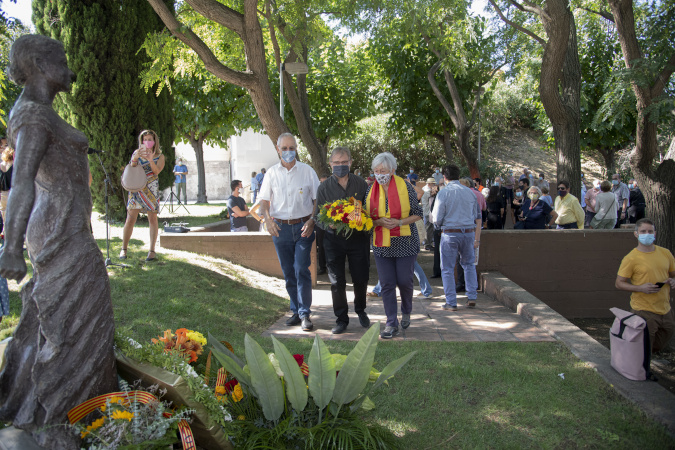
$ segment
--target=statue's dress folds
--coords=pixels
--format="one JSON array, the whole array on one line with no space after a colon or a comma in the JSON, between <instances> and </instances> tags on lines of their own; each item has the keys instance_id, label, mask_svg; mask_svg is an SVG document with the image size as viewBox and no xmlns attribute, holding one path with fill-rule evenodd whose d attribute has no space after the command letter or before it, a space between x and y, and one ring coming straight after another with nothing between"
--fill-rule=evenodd
<instances>
[{"instance_id":1,"label":"statue's dress folds","mask_svg":"<svg viewBox=\"0 0 675 450\"><path fill-rule=\"evenodd\" d=\"M33 268L33 277L22 289L22 314L13 339L6 351L6 364L0 376L0 420L12 421L15 427L30 431L42 446L49 448L70 448L78 442L72 430L50 426L66 423L68 410L91 397L116 390L117 382L113 350L114 326L109 282L103 257L90 231L91 197L88 181L89 171L87 156L88 142L84 134L69 125L47 105L19 101L12 111L8 125L9 143L14 146L20 129L29 126L49 136L50 142L35 178L35 200L26 231L26 245ZM10 203L24 200L10 197Z\"/></svg>"}]
</instances>

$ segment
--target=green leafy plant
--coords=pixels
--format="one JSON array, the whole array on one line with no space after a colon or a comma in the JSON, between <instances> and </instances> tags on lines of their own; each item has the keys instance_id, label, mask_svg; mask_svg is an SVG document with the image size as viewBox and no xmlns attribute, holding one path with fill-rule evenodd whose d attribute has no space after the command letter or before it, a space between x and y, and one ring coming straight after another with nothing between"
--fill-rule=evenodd
<instances>
[{"instance_id":1,"label":"green leafy plant","mask_svg":"<svg viewBox=\"0 0 675 450\"><path fill-rule=\"evenodd\" d=\"M233 425L242 427L247 440L236 444L246 448L266 448L293 447L311 449L329 446L337 448L397 448L398 444L390 431L366 422L357 414L361 410L370 410L374 405L367 395L388 380L413 357L416 352L412 352L390 363L379 374L372 369L378 340L379 324L374 324L346 357L331 354L320 336L316 335L308 360L308 374L306 379L299 364L283 344L273 337L274 354L266 354L260 345L247 334L245 338L245 362L218 342L216 338L209 336L214 357L239 381L244 397L233 395L228 407L235 419ZM368 387L369 380L374 382Z\"/></svg>"}]
</instances>

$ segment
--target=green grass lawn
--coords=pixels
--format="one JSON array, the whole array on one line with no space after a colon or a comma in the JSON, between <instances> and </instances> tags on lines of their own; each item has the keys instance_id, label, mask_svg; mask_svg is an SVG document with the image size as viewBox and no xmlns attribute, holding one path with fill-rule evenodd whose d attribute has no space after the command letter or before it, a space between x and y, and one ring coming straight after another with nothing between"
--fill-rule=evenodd
<instances>
[{"instance_id":1,"label":"green grass lawn","mask_svg":"<svg viewBox=\"0 0 675 450\"><path fill-rule=\"evenodd\" d=\"M364 419L382 424L400 436L404 448L414 449L481 448L648 448L652 449L675 448L675 442L664 429L619 395L590 368L585 366L563 346L557 343L487 343L410 342L394 341L379 342L375 365L378 369L413 350L419 352L388 384L374 393L375 410L364 414ZM145 342L169 328L173 330L182 327L212 334L231 343L242 356L245 333L253 335L266 351L273 351L271 341L259 335L288 310L288 300L253 287L256 283L243 277L237 267L224 262L217 267L224 275L172 255L164 255L155 263L144 263L146 252L141 241L131 240L128 261L133 269L109 269L116 326L140 342ZM11 311L16 316L5 318L0 330L15 322L21 308L17 285L11 285ZM312 338L284 341L291 352L309 354ZM326 342L331 352L347 354L354 346L353 342ZM120 239L113 239L110 252L115 256L121 248ZM99 245L105 252L105 240L98 240Z\"/></svg>"}]
</instances>

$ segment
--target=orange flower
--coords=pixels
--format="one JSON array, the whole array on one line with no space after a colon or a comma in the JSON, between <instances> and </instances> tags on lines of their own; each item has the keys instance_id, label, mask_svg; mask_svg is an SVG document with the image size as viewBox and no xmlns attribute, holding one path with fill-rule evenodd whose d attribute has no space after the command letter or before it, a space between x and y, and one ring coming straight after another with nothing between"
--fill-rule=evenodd
<instances>
[{"instance_id":1,"label":"orange flower","mask_svg":"<svg viewBox=\"0 0 675 450\"><path fill-rule=\"evenodd\" d=\"M221 395L226 393L225 387L223 386L216 386L215 391L216 394L220 394Z\"/></svg>"}]
</instances>

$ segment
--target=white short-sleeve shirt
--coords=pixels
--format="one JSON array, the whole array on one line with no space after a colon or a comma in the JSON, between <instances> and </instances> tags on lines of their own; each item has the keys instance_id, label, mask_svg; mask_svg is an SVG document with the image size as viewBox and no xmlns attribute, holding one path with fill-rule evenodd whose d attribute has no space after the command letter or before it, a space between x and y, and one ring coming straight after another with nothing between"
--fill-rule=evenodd
<instances>
[{"instance_id":1,"label":"white short-sleeve shirt","mask_svg":"<svg viewBox=\"0 0 675 450\"><path fill-rule=\"evenodd\" d=\"M296 160L295 164L289 171L279 163L270 168L265 176L257 198L270 201L270 214L273 218L283 220L290 220L302 218L312 214L319 184L318 176L312 167Z\"/></svg>"}]
</instances>

